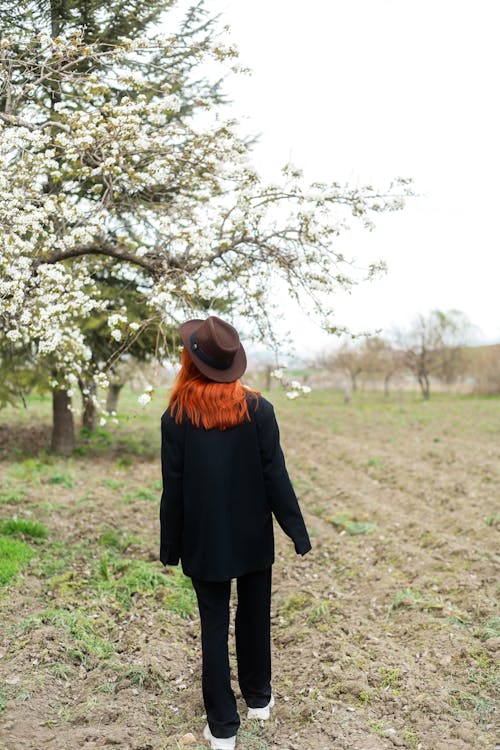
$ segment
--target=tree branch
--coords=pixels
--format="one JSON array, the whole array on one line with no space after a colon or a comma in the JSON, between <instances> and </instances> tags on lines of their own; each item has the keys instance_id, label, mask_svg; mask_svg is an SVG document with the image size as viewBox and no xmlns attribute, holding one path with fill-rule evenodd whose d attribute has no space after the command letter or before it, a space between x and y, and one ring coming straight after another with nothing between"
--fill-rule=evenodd
<instances>
[{"instance_id":1,"label":"tree branch","mask_svg":"<svg viewBox=\"0 0 500 750\"><path fill-rule=\"evenodd\" d=\"M67 133L71 133L71 128L67 125L54 120L48 120L38 125L23 119L20 117L0 112L0 119L10 125L21 127L25 127L30 130L40 130L49 127L58 127Z\"/></svg>"},{"instance_id":2,"label":"tree branch","mask_svg":"<svg viewBox=\"0 0 500 750\"><path fill-rule=\"evenodd\" d=\"M102 242L98 243L77 245L66 251L55 251L44 257L35 259L35 267L42 264L53 264L68 259L92 254L112 257L139 266L143 268L153 275L157 275L159 270L157 265L143 257L139 257L128 251L114 245L111 243Z\"/></svg>"}]
</instances>

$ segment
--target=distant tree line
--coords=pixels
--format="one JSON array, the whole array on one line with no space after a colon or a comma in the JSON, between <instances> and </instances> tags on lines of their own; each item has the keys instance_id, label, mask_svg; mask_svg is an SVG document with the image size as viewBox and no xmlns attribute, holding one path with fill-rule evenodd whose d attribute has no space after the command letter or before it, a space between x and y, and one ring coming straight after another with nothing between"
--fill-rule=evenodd
<instances>
[{"instance_id":1,"label":"distant tree line","mask_svg":"<svg viewBox=\"0 0 500 750\"><path fill-rule=\"evenodd\" d=\"M429 399L431 391L431 380L435 379L449 386L465 378L470 378L476 393L500 394L500 346L470 346L476 328L460 310L443 311L435 309L426 314L419 314L408 328L395 328L386 336L376 336L357 341L344 342L335 349L318 357L316 364L324 369L344 375L351 391L355 392L362 377L382 382L385 394L389 395L390 386L396 376L411 374L418 385L424 399Z\"/></svg>"}]
</instances>

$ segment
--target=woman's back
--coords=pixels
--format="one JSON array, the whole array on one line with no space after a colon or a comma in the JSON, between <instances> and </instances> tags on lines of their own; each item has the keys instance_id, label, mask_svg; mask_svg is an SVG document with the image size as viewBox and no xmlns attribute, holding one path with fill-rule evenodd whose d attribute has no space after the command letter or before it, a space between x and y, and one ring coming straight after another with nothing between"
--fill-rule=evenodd
<instances>
[{"instance_id":1,"label":"woman's back","mask_svg":"<svg viewBox=\"0 0 500 750\"><path fill-rule=\"evenodd\" d=\"M177 565L181 559L184 573L191 578L197 597L200 614L203 653L202 684L207 720L202 736L210 740L212 750L233 750L240 721L231 684L228 652L229 606L232 579L237 578L238 602L235 620L235 632L239 686L248 707L248 717L267 719L274 702L271 685L270 613L272 566L274 559L273 512L286 534L293 540L297 554L305 554L312 547L286 467L279 440L279 431L272 404L260 395L243 386L239 380L246 367L246 356L236 329L213 315L205 320L191 320L181 325L179 330L184 346L181 357L181 368L171 393L169 406L161 417L163 489L160 508L161 532L160 559L166 565Z\"/></svg>"},{"instance_id":2,"label":"woman's back","mask_svg":"<svg viewBox=\"0 0 500 750\"><path fill-rule=\"evenodd\" d=\"M164 488L182 507L182 532L170 535L170 543L163 539L162 560L170 555L173 560L180 556L184 573L205 580L224 580L267 567L274 562L273 510L281 526L303 552L311 548L303 520L285 465L279 442L279 433L272 404L263 397L247 394L250 420L226 430L210 429L194 425L188 418L177 425L169 407L162 417L162 455L165 467ZM176 517L180 528L181 513Z\"/></svg>"}]
</instances>

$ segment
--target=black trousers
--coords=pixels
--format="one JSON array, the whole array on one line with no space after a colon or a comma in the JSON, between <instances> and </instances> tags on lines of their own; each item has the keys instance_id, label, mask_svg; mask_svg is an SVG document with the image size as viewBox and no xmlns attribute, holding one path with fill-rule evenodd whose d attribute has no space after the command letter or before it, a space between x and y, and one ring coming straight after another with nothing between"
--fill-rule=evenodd
<instances>
[{"instance_id":1,"label":"black trousers","mask_svg":"<svg viewBox=\"0 0 500 750\"><path fill-rule=\"evenodd\" d=\"M232 579L222 582L204 581L191 578L197 596L201 627L202 651L202 690L207 719L213 737L226 738L235 735L240 725L235 696L231 686L228 647L229 625L229 605ZM246 704L253 708L262 707L268 704L271 696L271 638L270 615L272 566L266 569L237 577L237 606L235 618L235 637L239 687Z\"/></svg>"}]
</instances>

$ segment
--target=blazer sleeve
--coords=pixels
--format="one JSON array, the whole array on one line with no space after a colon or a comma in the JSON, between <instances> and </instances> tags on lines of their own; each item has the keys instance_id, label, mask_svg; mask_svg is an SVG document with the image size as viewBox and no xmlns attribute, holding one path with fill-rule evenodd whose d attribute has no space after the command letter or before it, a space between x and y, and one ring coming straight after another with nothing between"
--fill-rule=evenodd
<instances>
[{"instance_id":1,"label":"blazer sleeve","mask_svg":"<svg viewBox=\"0 0 500 750\"><path fill-rule=\"evenodd\" d=\"M286 468L284 456L281 448L279 429L273 407L268 401L261 412L259 436L262 465L268 502L280 526L285 533L294 543L296 553L304 556L312 547L298 501Z\"/></svg>"},{"instance_id":2,"label":"blazer sleeve","mask_svg":"<svg viewBox=\"0 0 500 750\"><path fill-rule=\"evenodd\" d=\"M161 453L162 481L163 485L160 506L160 560L165 565L177 565L180 559L183 524L183 494L182 490L183 480L184 450L184 429L182 425L177 425L169 412L165 412L161 419Z\"/></svg>"}]
</instances>

